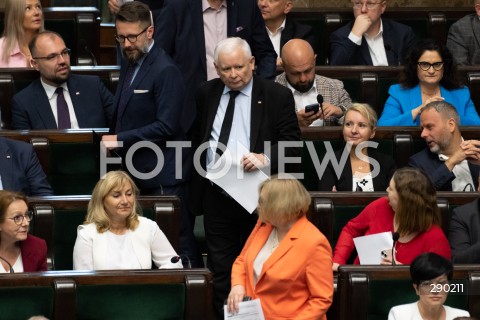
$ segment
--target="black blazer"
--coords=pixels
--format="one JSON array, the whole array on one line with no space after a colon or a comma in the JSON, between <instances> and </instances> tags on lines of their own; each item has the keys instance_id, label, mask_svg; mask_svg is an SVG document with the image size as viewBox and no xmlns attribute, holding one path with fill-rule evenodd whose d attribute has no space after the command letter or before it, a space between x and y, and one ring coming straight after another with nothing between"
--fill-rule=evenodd
<instances>
[{"instance_id":1,"label":"black blazer","mask_svg":"<svg viewBox=\"0 0 480 320\"><path fill-rule=\"evenodd\" d=\"M330 65L374 65L369 52L368 45L364 37L360 46L352 42L348 37L353 27L355 20L353 20L330 35L331 50ZM388 64L394 66L403 64L405 55L411 47L415 44L416 40L415 35L410 27L389 19L382 18L383 26L383 39L386 51Z\"/></svg>"},{"instance_id":2,"label":"black blazer","mask_svg":"<svg viewBox=\"0 0 480 320\"><path fill-rule=\"evenodd\" d=\"M331 161L329 162L322 177L319 181L318 190L321 191L332 191L334 185L337 191L353 191L353 179L351 163L347 158L345 166L339 178L338 179ZM373 180L374 191L385 191L388 186L396 168L395 163L392 157L384 154L373 148L368 148L368 156L376 160L380 165L380 172ZM339 164L343 151L343 149L335 151L335 156ZM373 166L370 162L370 170L373 171Z\"/></svg>"},{"instance_id":3,"label":"black blazer","mask_svg":"<svg viewBox=\"0 0 480 320\"><path fill-rule=\"evenodd\" d=\"M276 173L278 166L278 158L279 142L284 141L301 141L299 128L295 110L295 103L291 91L287 88L270 80L266 80L254 75L251 100L250 151L256 153L266 153L264 142L271 142L270 158L272 174ZM198 110L192 133L192 145L195 150L203 143L209 141L215 117L225 85L220 79L214 79L202 84L196 94L196 102ZM192 200L194 208L193 212L201 212L200 206L205 188L204 184L209 182L195 170L192 179ZM286 148L285 155L291 157L299 156L301 148ZM206 165L206 151L199 158L204 169Z\"/></svg>"},{"instance_id":4,"label":"black blazer","mask_svg":"<svg viewBox=\"0 0 480 320\"><path fill-rule=\"evenodd\" d=\"M458 207L453 210L453 214L451 219L448 239L451 246L453 259L453 263L480 263L480 199L477 199L472 202Z\"/></svg>"},{"instance_id":5,"label":"black blazer","mask_svg":"<svg viewBox=\"0 0 480 320\"><path fill-rule=\"evenodd\" d=\"M280 43L280 49L285 45L285 43L292 39L302 39L309 42L315 53L317 49L315 38L312 27L308 25L302 24L292 19L287 15L285 22L285 27L281 34Z\"/></svg>"},{"instance_id":6,"label":"black blazer","mask_svg":"<svg viewBox=\"0 0 480 320\"><path fill-rule=\"evenodd\" d=\"M452 182L455 178L454 173L448 170L447 166L439 159L437 154L432 152L427 148L426 148L410 157L408 164L408 166L419 168L425 172L431 179L437 191L452 191ZM474 190L478 190L478 179L480 171L480 166L468 162L469 167L474 185Z\"/></svg>"},{"instance_id":7,"label":"black blazer","mask_svg":"<svg viewBox=\"0 0 480 320\"><path fill-rule=\"evenodd\" d=\"M82 75L71 74L67 81L67 85L77 120L80 128L108 128L111 122L113 111L113 96L109 90L105 87L98 76ZM44 88L41 83L40 79L36 79L28 86L15 95L12 99L12 125L13 129L29 130L30 129L57 129L57 124Z\"/></svg>"}]
</instances>

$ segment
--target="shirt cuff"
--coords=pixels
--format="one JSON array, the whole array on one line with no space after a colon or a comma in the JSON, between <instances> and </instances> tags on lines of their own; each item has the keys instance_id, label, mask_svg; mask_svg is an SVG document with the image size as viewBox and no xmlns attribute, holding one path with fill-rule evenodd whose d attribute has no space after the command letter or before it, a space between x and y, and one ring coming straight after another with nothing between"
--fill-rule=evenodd
<instances>
[{"instance_id":1,"label":"shirt cuff","mask_svg":"<svg viewBox=\"0 0 480 320\"><path fill-rule=\"evenodd\" d=\"M349 41L350 40L357 45L360 46L362 41L362 37L359 37L354 34L351 31L348 37Z\"/></svg>"}]
</instances>

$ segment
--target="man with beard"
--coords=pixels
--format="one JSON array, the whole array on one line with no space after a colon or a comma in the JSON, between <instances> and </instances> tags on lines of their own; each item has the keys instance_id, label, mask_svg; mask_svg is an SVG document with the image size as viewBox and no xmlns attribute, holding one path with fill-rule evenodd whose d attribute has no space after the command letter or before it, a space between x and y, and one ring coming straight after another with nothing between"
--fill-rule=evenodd
<instances>
[{"instance_id":1,"label":"man with beard","mask_svg":"<svg viewBox=\"0 0 480 320\"><path fill-rule=\"evenodd\" d=\"M316 55L311 46L307 41L300 39L292 39L283 46L281 56L285 72L277 76L276 82L289 88L292 92L294 96L298 121L300 127L316 126L335 125L342 122L345 111L351 106L352 102L341 81L321 76L315 74L315 67ZM318 112L311 111L305 113L305 106L312 104L316 104L318 95L323 96L323 102Z\"/></svg>"},{"instance_id":2,"label":"man with beard","mask_svg":"<svg viewBox=\"0 0 480 320\"><path fill-rule=\"evenodd\" d=\"M469 161L470 159L475 160L475 155L470 155L469 149L464 147L468 145L468 141L463 141L459 127L460 122L458 113L453 105L444 101L435 101L426 105L421 112L420 119L422 131L421 136L427 143L428 147L409 158L409 166L420 168L429 176L438 191L475 192L478 188L478 179L480 171L480 166L476 165Z\"/></svg>"},{"instance_id":3,"label":"man with beard","mask_svg":"<svg viewBox=\"0 0 480 320\"><path fill-rule=\"evenodd\" d=\"M182 74L173 61L153 40L154 27L151 20L151 14L147 5L138 1L133 1L122 4L116 16L116 39L120 46L123 56L119 81L114 103L115 109L110 134L102 136L102 141L108 149L116 148L116 152L122 159L123 168L129 172L143 195L176 195L182 200L180 240L180 252L182 256L188 256L191 264L195 266L203 265L203 261L197 248L193 236L193 229L188 211L186 190L185 183L191 168L188 150L182 150L180 144L186 140L180 122L184 104L185 89ZM175 155L178 146L179 155Z\"/></svg>"},{"instance_id":4,"label":"man with beard","mask_svg":"<svg viewBox=\"0 0 480 320\"><path fill-rule=\"evenodd\" d=\"M32 56L31 64L40 73L40 77L14 96L12 100L12 129L68 129L109 127L113 111L113 96L97 76L77 75L71 74L70 65L70 56L71 50L66 47L64 42L59 34L49 31L44 31L35 36L28 45Z\"/></svg>"}]
</instances>

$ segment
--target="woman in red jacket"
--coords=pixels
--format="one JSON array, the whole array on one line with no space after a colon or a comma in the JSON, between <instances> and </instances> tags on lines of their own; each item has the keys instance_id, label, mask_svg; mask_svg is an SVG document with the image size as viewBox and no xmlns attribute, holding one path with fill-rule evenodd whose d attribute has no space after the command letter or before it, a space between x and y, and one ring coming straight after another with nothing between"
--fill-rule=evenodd
<instances>
[{"instance_id":1,"label":"woman in red jacket","mask_svg":"<svg viewBox=\"0 0 480 320\"><path fill-rule=\"evenodd\" d=\"M246 295L254 299L259 299L266 319L272 320L279 319L314 319L319 320L326 319L325 315L332 302L333 292L333 273L331 269L331 249L328 241L325 237L305 216L311 201L310 195L299 181L293 178L281 176L283 178L273 178L260 186L260 193L258 209L259 217L258 222L248 239L242 251L236 260L232 268L231 283L232 287L227 301L229 313L239 311L239 303Z\"/></svg>"},{"instance_id":2,"label":"woman in red jacket","mask_svg":"<svg viewBox=\"0 0 480 320\"><path fill-rule=\"evenodd\" d=\"M4 190L0 190L0 257L2 257L0 267L0 273L26 272L47 271L47 261L46 257L47 251L47 247L44 240L28 234L29 224L32 218L32 212L28 210L27 202L26 198L23 194Z\"/></svg>"},{"instance_id":3,"label":"woman in red jacket","mask_svg":"<svg viewBox=\"0 0 480 320\"><path fill-rule=\"evenodd\" d=\"M426 252L433 252L451 260L451 253L449 243L440 226L440 215L436 200L436 191L430 180L422 171L412 168L401 168L396 171L387 189L388 195L372 202L356 217L349 221L342 231L335 247L333 259L333 270L337 271L339 266L346 263L354 249L353 238L368 235L386 232L398 232L400 236L395 245L394 256L396 264L410 264L416 256ZM391 264L391 254L383 260L383 264ZM358 256L354 264L359 264Z\"/></svg>"}]
</instances>

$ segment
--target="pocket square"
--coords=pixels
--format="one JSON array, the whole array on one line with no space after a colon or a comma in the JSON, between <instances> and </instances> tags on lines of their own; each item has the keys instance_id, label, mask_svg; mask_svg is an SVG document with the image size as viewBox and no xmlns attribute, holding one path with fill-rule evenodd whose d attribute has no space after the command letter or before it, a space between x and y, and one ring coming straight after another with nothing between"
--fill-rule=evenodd
<instances>
[{"instance_id":1,"label":"pocket square","mask_svg":"<svg viewBox=\"0 0 480 320\"><path fill-rule=\"evenodd\" d=\"M149 90L134 90L134 94L138 94L145 93L149 92Z\"/></svg>"},{"instance_id":2,"label":"pocket square","mask_svg":"<svg viewBox=\"0 0 480 320\"><path fill-rule=\"evenodd\" d=\"M243 30L244 28L241 26L240 26L236 28L236 32L239 32Z\"/></svg>"}]
</instances>

